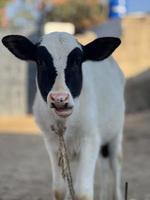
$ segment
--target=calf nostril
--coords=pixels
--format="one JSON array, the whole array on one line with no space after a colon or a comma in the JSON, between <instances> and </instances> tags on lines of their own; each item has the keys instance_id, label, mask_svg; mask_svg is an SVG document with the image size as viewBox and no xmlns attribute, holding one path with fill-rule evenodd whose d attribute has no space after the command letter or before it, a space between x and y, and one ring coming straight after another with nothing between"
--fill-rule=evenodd
<instances>
[{"instance_id":1,"label":"calf nostril","mask_svg":"<svg viewBox=\"0 0 150 200\"><path fill-rule=\"evenodd\" d=\"M60 100L61 104L63 102L63 98L61 98Z\"/></svg>"},{"instance_id":2,"label":"calf nostril","mask_svg":"<svg viewBox=\"0 0 150 200\"><path fill-rule=\"evenodd\" d=\"M50 99L53 101L55 101L55 99L53 95L54 94L50 94Z\"/></svg>"},{"instance_id":3,"label":"calf nostril","mask_svg":"<svg viewBox=\"0 0 150 200\"><path fill-rule=\"evenodd\" d=\"M69 98L69 94L62 93L54 94L56 93L52 94L54 93L50 94L50 97L51 101L58 103L65 103Z\"/></svg>"},{"instance_id":4,"label":"calf nostril","mask_svg":"<svg viewBox=\"0 0 150 200\"><path fill-rule=\"evenodd\" d=\"M66 94L66 96L64 100L64 101L68 100L69 96L69 94Z\"/></svg>"}]
</instances>

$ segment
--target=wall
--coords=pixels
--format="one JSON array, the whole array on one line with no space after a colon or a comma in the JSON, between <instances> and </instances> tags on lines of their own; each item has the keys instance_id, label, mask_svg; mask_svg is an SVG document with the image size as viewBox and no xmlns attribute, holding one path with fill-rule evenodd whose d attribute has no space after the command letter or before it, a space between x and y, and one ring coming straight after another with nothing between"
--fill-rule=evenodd
<instances>
[{"instance_id":1,"label":"wall","mask_svg":"<svg viewBox=\"0 0 150 200\"><path fill-rule=\"evenodd\" d=\"M35 67L31 63L29 64L16 58L3 46L1 42L0 43L0 50L1 54L0 59L0 116L4 116L11 115L11 116L18 115L25 115L31 112L32 109L31 109L35 92ZM33 30L29 30L25 29L27 30L0 30L0 40L3 36L11 34L18 34L25 35L29 37L33 40L37 40L37 34L33 32L35 31Z\"/></svg>"},{"instance_id":2,"label":"wall","mask_svg":"<svg viewBox=\"0 0 150 200\"><path fill-rule=\"evenodd\" d=\"M148 16L130 16L125 18L122 22L123 33L122 38L122 42L121 46L117 49L114 55L117 61L118 61L126 76L126 77L130 77L135 76L145 71L150 68L150 15L146 15Z\"/></svg>"}]
</instances>

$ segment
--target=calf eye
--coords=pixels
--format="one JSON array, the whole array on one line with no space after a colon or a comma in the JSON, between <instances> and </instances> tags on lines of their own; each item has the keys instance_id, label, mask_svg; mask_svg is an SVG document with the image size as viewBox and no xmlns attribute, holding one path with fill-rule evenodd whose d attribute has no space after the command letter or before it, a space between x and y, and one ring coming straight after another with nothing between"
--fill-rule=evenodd
<instances>
[{"instance_id":1,"label":"calf eye","mask_svg":"<svg viewBox=\"0 0 150 200\"><path fill-rule=\"evenodd\" d=\"M81 57L77 57L74 59L70 59L68 62L67 67L69 70L74 72L75 71L79 70L81 66L82 62L82 58Z\"/></svg>"},{"instance_id":2,"label":"calf eye","mask_svg":"<svg viewBox=\"0 0 150 200\"><path fill-rule=\"evenodd\" d=\"M79 66L81 66L82 60L82 56L83 58L82 51L78 48L73 49L75 50L71 50L73 51L69 54L67 63L67 67L71 68L74 67L72 68Z\"/></svg>"},{"instance_id":3,"label":"calf eye","mask_svg":"<svg viewBox=\"0 0 150 200\"><path fill-rule=\"evenodd\" d=\"M82 57L80 56L78 56L75 61L78 65L81 65L82 61Z\"/></svg>"},{"instance_id":4,"label":"calf eye","mask_svg":"<svg viewBox=\"0 0 150 200\"><path fill-rule=\"evenodd\" d=\"M80 57L76 58L74 61L74 65L79 66L81 65L81 61L82 61Z\"/></svg>"},{"instance_id":5,"label":"calf eye","mask_svg":"<svg viewBox=\"0 0 150 200\"><path fill-rule=\"evenodd\" d=\"M38 60L37 63L39 66L43 66L44 65L44 61L42 60Z\"/></svg>"}]
</instances>

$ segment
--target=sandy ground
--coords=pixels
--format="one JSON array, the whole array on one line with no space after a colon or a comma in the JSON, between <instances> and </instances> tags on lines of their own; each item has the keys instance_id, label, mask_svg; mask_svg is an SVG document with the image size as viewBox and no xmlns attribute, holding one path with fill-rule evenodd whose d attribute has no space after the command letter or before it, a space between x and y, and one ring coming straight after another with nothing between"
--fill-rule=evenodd
<instances>
[{"instance_id":1,"label":"sandy ground","mask_svg":"<svg viewBox=\"0 0 150 200\"><path fill-rule=\"evenodd\" d=\"M33 134L6 134L2 133L4 134L0 134L0 200L48 200L52 199L51 196L51 181L52 183L50 165L47 153L41 136ZM145 112L140 114L131 114L126 117L126 121L124 135L124 160L123 179L123 183L128 180L129 186L129 199L144 200L150 200L150 128L150 112ZM99 188L97 181L95 187L96 199L98 199L97 196ZM99 176L98 171L97 172L96 177Z\"/></svg>"}]
</instances>

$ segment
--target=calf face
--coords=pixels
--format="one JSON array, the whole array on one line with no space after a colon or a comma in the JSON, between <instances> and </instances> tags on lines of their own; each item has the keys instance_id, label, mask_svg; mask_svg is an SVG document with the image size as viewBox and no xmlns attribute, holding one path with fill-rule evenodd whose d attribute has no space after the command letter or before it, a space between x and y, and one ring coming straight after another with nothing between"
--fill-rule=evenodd
<instances>
[{"instance_id":1,"label":"calf face","mask_svg":"<svg viewBox=\"0 0 150 200\"><path fill-rule=\"evenodd\" d=\"M82 63L87 60L98 61L102 60L110 56L113 51L117 48L121 41L117 38L108 37L102 38L97 39L90 43L84 46L79 44L73 36L67 33L61 33L55 32L42 37L41 43L34 44L23 36L15 35L11 35L7 36L2 39L3 44L17 57L23 60L30 60L36 62L37 66L37 85L43 99L48 105L51 110L56 114L61 117L68 117L72 113L74 105L74 99L79 98L82 88Z\"/></svg>"}]
</instances>

